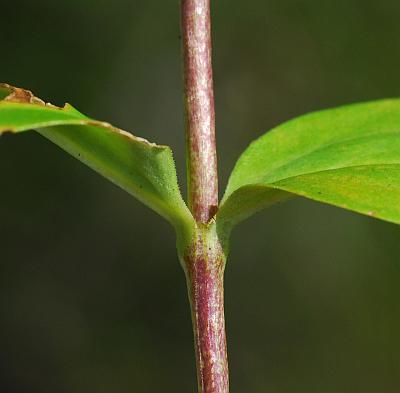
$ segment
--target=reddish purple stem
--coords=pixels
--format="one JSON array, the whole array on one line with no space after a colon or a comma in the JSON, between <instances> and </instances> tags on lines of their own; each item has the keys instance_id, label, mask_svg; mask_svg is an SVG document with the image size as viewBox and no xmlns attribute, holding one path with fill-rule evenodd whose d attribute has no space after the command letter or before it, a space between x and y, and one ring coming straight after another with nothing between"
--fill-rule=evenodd
<instances>
[{"instance_id":1,"label":"reddish purple stem","mask_svg":"<svg viewBox=\"0 0 400 393\"><path fill-rule=\"evenodd\" d=\"M197 237L183 258L187 277L188 289L191 306L194 332L199 393L229 393L229 380L225 332L223 289L223 277L225 258L215 232L211 232L211 226L206 225L215 214L218 207L218 183L215 129L215 118L213 84L210 0L181 0L181 15L184 69L184 83L186 118L186 135L188 182L188 201L189 207L197 223Z\"/></svg>"},{"instance_id":2,"label":"reddish purple stem","mask_svg":"<svg viewBox=\"0 0 400 393\"><path fill-rule=\"evenodd\" d=\"M200 238L192 253L186 261L188 289L192 312L192 316L194 328L199 392L204 393L229 393L229 378L224 317L223 280L225 262L220 252L215 253L215 249L207 247Z\"/></svg>"},{"instance_id":3,"label":"reddish purple stem","mask_svg":"<svg viewBox=\"0 0 400 393\"><path fill-rule=\"evenodd\" d=\"M186 110L186 127L188 179L188 192L189 206L197 222L206 223L215 214L218 204L218 187L217 164L215 133L215 118L213 84L210 0L182 0L181 10L184 69L185 102Z\"/></svg>"}]
</instances>

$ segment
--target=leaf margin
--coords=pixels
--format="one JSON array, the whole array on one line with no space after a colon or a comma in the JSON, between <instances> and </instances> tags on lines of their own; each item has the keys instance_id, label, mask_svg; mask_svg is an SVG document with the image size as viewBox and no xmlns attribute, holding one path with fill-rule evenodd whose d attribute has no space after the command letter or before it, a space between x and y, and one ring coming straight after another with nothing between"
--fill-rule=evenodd
<instances>
[{"instance_id":1,"label":"leaf margin","mask_svg":"<svg viewBox=\"0 0 400 393\"><path fill-rule=\"evenodd\" d=\"M55 143L79 160L98 172L112 182L120 187L168 220L176 230L178 237L178 247L182 247L191 240L195 229L194 219L182 197L179 187L172 151L168 146L155 144L145 139L113 126L109 123L92 119L84 115L67 103L62 107L57 107L38 98L29 90L19 88L0 82L0 120L2 111L23 110L35 111L55 115L58 120L39 121L23 125L14 125L6 124L0 125L0 136L6 133L16 133L33 130ZM154 153L155 156L162 156L169 166L163 175L171 175L171 183L164 189L172 195L172 199L160 203L145 197L143 192L123 186L97 168L84 160L79 154L75 154L70 151L58 141L54 140L54 135L66 127L75 128L83 127L100 129L118 140L125 140L129 143Z\"/></svg>"},{"instance_id":2,"label":"leaf margin","mask_svg":"<svg viewBox=\"0 0 400 393\"><path fill-rule=\"evenodd\" d=\"M270 182L250 181L240 184L240 180L236 184L232 179L238 166L249 151L255 147L260 140L266 140L270 134L282 133L287 126L295 125L300 120L317 118L320 114L330 114L335 113L342 115L341 111L350 111L354 109L359 109L363 107L372 107L377 104L382 106L396 104L398 109L396 116L399 120L396 132L400 139L400 99L396 98L392 98L361 103L358 103L326 109L305 114L285 122L275 127L255 140L246 148L237 161L231 173L225 193L221 201L220 208L215 219L219 222L221 236L227 237L234 226L243 220L266 207L272 204L289 198L292 196L300 196L304 197L328 204L333 204L328 201L310 197L303 192L294 192L296 191L285 186L281 183L291 177L283 177ZM363 214L376 217L389 222L400 224L400 219L392 219L374 214L370 214L338 204L333 205ZM254 208L235 212L235 203L238 205L241 201L247 199L247 205L254 203ZM262 200L262 194L272 194L271 200ZM246 189L249 194L256 190L253 196L253 201L249 201L252 197L246 194ZM400 152L395 162L400 164ZM298 176L306 176L308 173L299 173ZM340 166L332 169L340 170ZM277 168L274 168L270 171L272 172ZM382 117L385 114L379 113ZM282 164L283 168L287 163ZM266 174L265 178L269 178ZM277 194L274 190L278 190Z\"/></svg>"}]
</instances>

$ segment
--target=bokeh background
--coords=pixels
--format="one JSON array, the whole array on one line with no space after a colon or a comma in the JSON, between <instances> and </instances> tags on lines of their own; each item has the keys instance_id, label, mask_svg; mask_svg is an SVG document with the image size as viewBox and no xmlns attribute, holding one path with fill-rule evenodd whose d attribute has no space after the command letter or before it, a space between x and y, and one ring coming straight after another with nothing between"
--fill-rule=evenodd
<instances>
[{"instance_id":1,"label":"bokeh background","mask_svg":"<svg viewBox=\"0 0 400 393\"><path fill-rule=\"evenodd\" d=\"M65 393L196 392L191 325L183 273L176 258L173 231L157 215L35 133L0 138L0 391L7 393ZM400 393L400 230L397 226L298 198L270 209L246 221L234 232L226 274L226 306L232 393ZM306 112L347 103L400 95L400 5L399 1L339 0L214 0L213 5L213 33L218 142L222 192L235 161L249 142L279 123ZM100 0L1 0L0 80L32 89L38 96L59 105L69 102L88 115L109 121L152 141L170 145L174 150L181 186L185 191L182 97L178 1Z\"/></svg>"}]
</instances>

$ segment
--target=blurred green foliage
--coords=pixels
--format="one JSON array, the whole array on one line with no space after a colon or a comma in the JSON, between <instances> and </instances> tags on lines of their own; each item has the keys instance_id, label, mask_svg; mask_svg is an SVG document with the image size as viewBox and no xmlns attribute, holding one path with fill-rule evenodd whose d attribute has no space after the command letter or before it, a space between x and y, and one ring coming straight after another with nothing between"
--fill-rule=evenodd
<instances>
[{"instance_id":1,"label":"blurred green foliage","mask_svg":"<svg viewBox=\"0 0 400 393\"><path fill-rule=\"evenodd\" d=\"M11 393L193 392L196 384L190 319L184 277L176 257L173 232L167 224L138 202L36 134L2 137L0 141L0 344L0 391ZM226 275L226 307L232 392L271 393L398 393L400 381L399 340L400 252L399 227L300 199L276 206L247 221L234 231ZM309 111L337 105L400 95L400 3L394 1L254 0L248 3L237 0L220 0L213 3L214 60L221 190L239 154L250 141L280 122ZM178 1L15 0L1 3L2 19L0 80L32 89L37 95L56 104L71 103L92 117L103 119L153 141L173 146L181 182L184 189L184 150Z\"/></svg>"}]
</instances>

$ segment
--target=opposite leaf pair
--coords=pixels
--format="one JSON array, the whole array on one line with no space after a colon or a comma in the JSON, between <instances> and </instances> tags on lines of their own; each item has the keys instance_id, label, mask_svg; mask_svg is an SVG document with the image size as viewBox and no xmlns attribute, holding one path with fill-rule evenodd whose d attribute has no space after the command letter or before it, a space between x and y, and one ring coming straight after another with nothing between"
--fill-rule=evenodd
<instances>
[{"instance_id":1,"label":"opposite leaf pair","mask_svg":"<svg viewBox=\"0 0 400 393\"><path fill-rule=\"evenodd\" d=\"M234 168L215 220L220 237L226 241L234 225L259 210L294 194L317 200L396 223L400 223L400 100L394 99L354 105L313 113L288 122L272 130L251 144L242 155ZM177 230L179 247L189 243L196 224L180 193L171 149L166 146L159 146L120 130L106 123L90 119L69 105L59 108L43 102L28 91L0 83L0 134L6 132L20 132L33 129L125 190L167 219Z\"/></svg>"}]
</instances>

